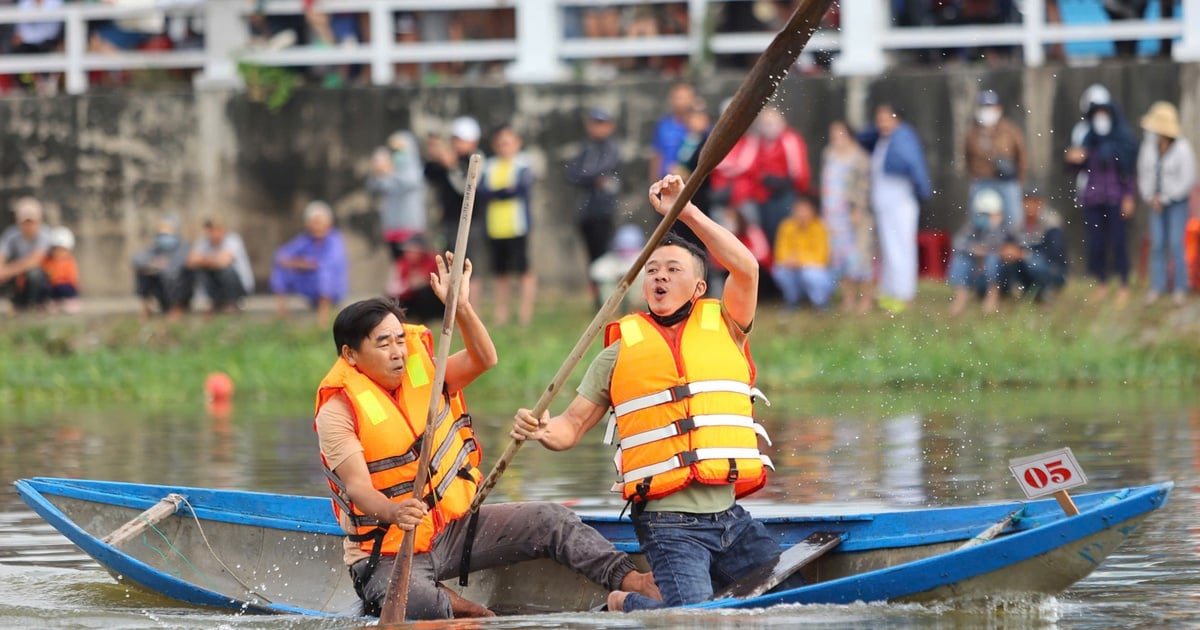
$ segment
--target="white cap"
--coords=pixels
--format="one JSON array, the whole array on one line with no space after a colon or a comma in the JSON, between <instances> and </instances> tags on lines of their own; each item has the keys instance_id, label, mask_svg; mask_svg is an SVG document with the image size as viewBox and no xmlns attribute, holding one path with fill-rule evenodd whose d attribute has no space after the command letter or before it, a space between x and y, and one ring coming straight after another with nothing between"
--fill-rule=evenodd
<instances>
[{"instance_id":1,"label":"white cap","mask_svg":"<svg viewBox=\"0 0 1200 630\"><path fill-rule=\"evenodd\" d=\"M477 142L481 136L481 130L477 121L473 118L464 116L455 119L452 124L452 136L470 142Z\"/></svg>"},{"instance_id":2,"label":"white cap","mask_svg":"<svg viewBox=\"0 0 1200 630\"><path fill-rule=\"evenodd\" d=\"M1111 104L1112 100L1111 94L1105 86L1099 83L1090 85L1083 93L1080 100L1080 108L1081 114L1087 114L1093 105L1107 105Z\"/></svg>"},{"instance_id":3,"label":"white cap","mask_svg":"<svg viewBox=\"0 0 1200 630\"><path fill-rule=\"evenodd\" d=\"M67 250L73 250L75 243L75 238L71 230L63 225L50 228L49 240L51 247L61 247Z\"/></svg>"}]
</instances>

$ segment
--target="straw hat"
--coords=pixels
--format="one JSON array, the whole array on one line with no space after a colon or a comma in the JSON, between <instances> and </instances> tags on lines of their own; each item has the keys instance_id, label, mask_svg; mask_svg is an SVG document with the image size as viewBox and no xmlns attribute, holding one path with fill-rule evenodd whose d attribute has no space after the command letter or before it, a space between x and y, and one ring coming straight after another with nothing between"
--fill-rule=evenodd
<instances>
[{"instance_id":1,"label":"straw hat","mask_svg":"<svg viewBox=\"0 0 1200 630\"><path fill-rule=\"evenodd\" d=\"M1153 103L1145 116L1141 120L1141 126L1144 130L1149 131L1163 137L1176 138L1180 137L1180 128L1177 110L1173 104L1163 101Z\"/></svg>"}]
</instances>

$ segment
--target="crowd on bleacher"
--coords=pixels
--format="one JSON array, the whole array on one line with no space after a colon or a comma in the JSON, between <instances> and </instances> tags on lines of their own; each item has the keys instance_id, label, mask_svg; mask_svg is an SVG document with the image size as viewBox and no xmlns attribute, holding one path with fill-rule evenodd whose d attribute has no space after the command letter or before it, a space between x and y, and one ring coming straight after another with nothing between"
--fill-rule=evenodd
<instances>
[{"instance_id":1,"label":"crowd on bleacher","mask_svg":"<svg viewBox=\"0 0 1200 630\"><path fill-rule=\"evenodd\" d=\"M205 26L201 12L171 13L162 9L200 4L202 0L0 0L0 6L11 5L30 12L63 6L64 2L101 3L114 6L147 9L121 18L88 22L88 50L98 54L137 50L191 49L203 47ZM311 0L304 0L301 14L275 14L267 11L271 0L246 0L252 10L246 19L250 47L282 49L296 46L331 47L368 43L371 31L368 14L318 11ZM590 7L564 6L561 12L563 38L648 38L687 34L691 27L687 1ZM392 16L396 43L510 40L516 36L516 8L446 11L396 11ZM973 25L1021 22L1020 3L1013 0L890 0L892 21L899 26ZM771 32L783 27L793 3L780 0L760 0L751 2L715 2L710 5L714 33ZM63 48L63 22L49 20L0 25L0 54L48 53ZM448 61L396 64L397 81L424 84L502 73L505 63L500 61ZM584 75L601 78L632 72L649 72L659 76L680 77L687 71L686 55L591 59L579 66ZM1148 0L1045 0L1049 22L1067 21L1072 14L1090 15L1100 9L1112 20L1143 18L1152 3ZM1013 57L1009 48L917 50L913 61L939 63L980 59L1002 64ZM329 87L368 82L368 73L360 66L297 68L309 82ZM57 75L28 73L14 77L0 75L0 91L19 83L41 94L56 93L61 79ZM101 85L126 83L132 75L122 71L93 71L89 82ZM813 72L827 70L833 56L819 52L803 58L802 69ZM718 55L717 67L749 68L755 55ZM836 2L821 22L821 28L837 28L841 20ZM1134 55L1136 42L1116 42L1119 55ZM1160 15L1174 15L1174 2L1161 2ZM1065 59L1062 45L1050 46L1051 58ZM191 70L174 70L167 77L188 78ZM1163 52L1169 52L1170 41L1165 41Z\"/></svg>"}]
</instances>

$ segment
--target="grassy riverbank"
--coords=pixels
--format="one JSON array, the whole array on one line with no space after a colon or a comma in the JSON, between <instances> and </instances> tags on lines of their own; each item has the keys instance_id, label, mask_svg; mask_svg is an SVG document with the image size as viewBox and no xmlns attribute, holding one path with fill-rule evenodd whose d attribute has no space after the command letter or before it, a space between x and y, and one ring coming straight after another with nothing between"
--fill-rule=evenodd
<instances>
[{"instance_id":1,"label":"grassy riverbank","mask_svg":"<svg viewBox=\"0 0 1200 630\"><path fill-rule=\"evenodd\" d=\"M790 314L768 305L761 310L751 344L764 390L771 392L889 392L928 391L961 392L1011 388L1180 387L1200 383L1200 300L1177 308L1164 303L1146 307L1135 301L1121 308L1086 301L1086 288L1071 289L1049 307L1007 303L1001 313L985 316L972 310L957 318L946 317L947 290L940 285L924 285L916 307L896 317L877 312L863 317L805 311ZM293 410L308 404L316 384L335 355L329 334L304 316L282 324L265 314L247 313L237 317L210 320L197 316L177 323L140 321L134 316L25 317L0 323L0 403L7 407L64 407L82 404L130 403L152 407L200 400L204 376L213 371L229 372L236 384L238 400L282 404ZM493 328L502 364L475 385L471 403L480 410L509 409L516 401L531 404L548 382L594 312L583 299L547 299L540 305L538 321L528 329L513 326Z\"/></svg>"}]
</instances>

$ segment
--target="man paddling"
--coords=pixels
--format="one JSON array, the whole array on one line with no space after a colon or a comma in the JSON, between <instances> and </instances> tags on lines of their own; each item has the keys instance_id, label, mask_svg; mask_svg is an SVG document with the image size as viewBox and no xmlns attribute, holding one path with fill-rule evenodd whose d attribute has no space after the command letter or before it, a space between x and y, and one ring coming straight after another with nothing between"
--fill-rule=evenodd
<instances>
[{"instance_id":1,"label":"man paddling","mask_svg":"<svg viewBox=\"0 0 1200 630\"><path fill-rule=\"evenodd\" d=\"M735 500L764 486L769 460L758 452L758 437L767 435L752 417L754 367L749 359L747 338L757 307L758 265L752 253L731 234L690 203L679 216L730 274L721 300L703 298L706 290L704 253L687 242L670 236L652 253L644 268L643 293L649 311L627 316L607 327L605 348L589 367L575 398L559 416L536 419L527 408L517 412L511 437L536 440L549 450L571 449L612 407L620 443L616 461L621 478L617 488L631 504L635 530L660 585L662 601L620 591L609 594L609 609L626 611L686 604L710 599L715 591L779 556L780 545ZM683 188L682 178L671 174L650 186L650 202L661 215L667 213Z\"/></svg>"},{"instance_id":2,"label":"man paddling","mask_svg":"<svg viewBox=\"0 0 1200 630\"><path fill-rule=\"evenodd\" d=\"M339 358L322 381L317 394L315 423L322 459L332 489L334 511L347 536L344 556L367 615L380 614L394 560L405 535L416 536L407 609L409 618L424 619L493 615L486 607L464 599L438 583L462 572L502 566L534 558L551 558L610 590L634 590L648 597L659 596L651 575L636 571L631 560L562 505L541 502L483 505L472 529L468 512L480 478L480 448L463 404L462 389L498 361L490 335L468 301L471 262L466 261L455 320L466 348L448 357L442 406L448 412L437 431L429 482L420 499L413 498L412 487L431 397L434 371L432 337L426 327L404 323L403 310L386 298L367 299L348 306L336 316L332 331ZM438 274L431 274L431 286L444 303L449 279L448 261L438 256ZM468 568L463 561L464 545L475 529Z\"/></svg>"}]
</instances>

